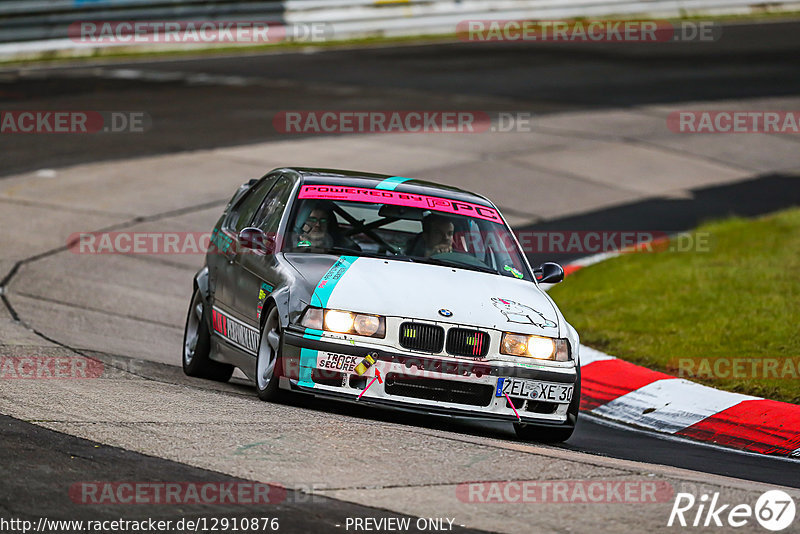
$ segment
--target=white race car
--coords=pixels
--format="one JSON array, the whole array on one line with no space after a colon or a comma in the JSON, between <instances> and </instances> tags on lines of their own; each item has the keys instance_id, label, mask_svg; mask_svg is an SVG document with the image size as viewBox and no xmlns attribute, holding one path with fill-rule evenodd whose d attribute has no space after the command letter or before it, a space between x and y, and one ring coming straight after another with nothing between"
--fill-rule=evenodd
<instances>
[{"instance_id":1,"label":"white race car","mask_svg":"<svg viewBox=\"0 0 800 534\"><path fill-rule=\"evenodd\" d=\"M550 262L532 270L500 211L486 198L454 188L406 178L336 170L282 168L240 187L216 224L205 265L195 277L184 342L183 364L186 374L227 381L236 366L256 383L260 399L271 400L288 391L413 411L512 422L521 439L549 442L564 441L572 434L579 412L580 384L578 336L539 284L560 282L565 276L560 266Z\"/></svg>"}]
</instances>

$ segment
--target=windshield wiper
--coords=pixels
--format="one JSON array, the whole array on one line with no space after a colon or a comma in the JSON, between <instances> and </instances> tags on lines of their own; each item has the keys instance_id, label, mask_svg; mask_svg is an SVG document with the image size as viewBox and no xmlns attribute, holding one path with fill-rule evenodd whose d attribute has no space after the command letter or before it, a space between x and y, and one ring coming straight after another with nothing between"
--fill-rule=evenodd
<instances>
[{"instance_id":1,"label":"windshield wiper","mask_svg":"<svg viewBox=\"0 0 800 534\"><path fill-rule=\"evenodd\" d=\"M437 258L425 257L421 257L413 256L415 257L410 257L411 261L422 263L444 266L450 267L454 267L481 272L493 274L501 274L496 270L489 267L463 263L461 262Z\"/></svg>"}]
</instances>

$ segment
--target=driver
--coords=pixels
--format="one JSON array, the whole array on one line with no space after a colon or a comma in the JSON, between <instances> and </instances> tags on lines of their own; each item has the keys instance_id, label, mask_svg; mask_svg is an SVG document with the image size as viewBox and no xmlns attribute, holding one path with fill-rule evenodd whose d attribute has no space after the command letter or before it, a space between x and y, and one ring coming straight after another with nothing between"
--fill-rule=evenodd
<instances>
[{"instance_id":1,"label":"driver","mask_svg":"<svg viewBox=\"0 0 800 534\"><path fill-rule=\"evenodd\" d=\"M334 241L328 230L334 216L333 213L321 208L315 208L311 212L302 226L298 242L298 247L329 248L333 246Z\"/></svg>"},{"instance_id":2,"label":"driver","mask_svg":"<svg viewBox=\"0 0 800 534\"><path fill-rule=\"evenodd\" d=\"M454 236L454 225L452 221L445 216L437 214L431 214L422 219L422 243L424 246L424 251L423 256L428 257L439 254L452 252Z\"/></svg>"}]
</instances>

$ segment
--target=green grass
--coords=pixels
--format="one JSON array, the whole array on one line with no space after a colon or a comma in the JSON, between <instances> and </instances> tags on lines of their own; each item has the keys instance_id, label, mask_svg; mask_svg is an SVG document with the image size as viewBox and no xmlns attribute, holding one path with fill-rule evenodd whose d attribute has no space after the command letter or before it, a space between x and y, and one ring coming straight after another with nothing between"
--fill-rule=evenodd
<instances>
[{"instance_id":1,"label":"green grass","mask_svg":"<svg viewBox=\"0 0 800 534\"><path fill-rule=\"evenodd\" d=\"M0 65L7 66L35 64L91 61L101 59L123 60L138 58L144 59L153 58L211 57L233 55L262 54L266 52L273 52L277 53L298 50L316 50L410 44L435 44L445 42L458 42L456 34L433 34L421 36L397 36L387 37L379 36L314 42L288 41L274 43L230 46L222 45L214 45L203 48L195 47L182 49L178 48L162 50L148 50L146 46L134 47L117 47L97 48L87 55L60 55L61 51L43 52L38 58L24 59L0 60ZM800 18L799 13L796 18Z\"/></svg>"},{"instance_id":2,"label":"green grass","mask_svg":"<svg viewBox=\"0 0 800 534\"><path fill-rule=\"evenodd\" d=\"M635 363L679 376L678 358L729 358L751 358L761 360L754 378L751 363L735 369L723 366L716 373L710 368L694 367L694 374L684 373L684 377L727 390L800 404L800 223L800 208L794 208L757 219L733 218L700 226L693 235L711 235L709 251L678 252L670 250L661 252L627 254L578 271L550 291L568 321L580 332L582 343ZM778 379L760 369L766 359L777 359Z\"/></svg>"}]
</instances>

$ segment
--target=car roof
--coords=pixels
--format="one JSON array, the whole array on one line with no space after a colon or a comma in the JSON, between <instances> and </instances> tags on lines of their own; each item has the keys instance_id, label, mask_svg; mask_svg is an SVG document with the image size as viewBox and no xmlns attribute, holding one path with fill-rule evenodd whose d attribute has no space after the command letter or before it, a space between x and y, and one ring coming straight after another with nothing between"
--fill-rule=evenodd
<instances>
[{"instance_id":1,"label":"car roof","mask_svg":"<svg viewBox=\"0 0 800 534\"><path fill-rule=\"evenodd\" d=\"M355 187L374 189L381 183L389 179L396 179L402 177L348 170L312 168L292 167L283 170L290 170L299 173L305 185L329 185ZM487 198L455 187L417 179L403 179L403 181L393 183L393 190L398 192L430 196L437 196L460 201L469 202L490 207L495 207Z\"/></svg>"}]
</instances>

